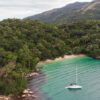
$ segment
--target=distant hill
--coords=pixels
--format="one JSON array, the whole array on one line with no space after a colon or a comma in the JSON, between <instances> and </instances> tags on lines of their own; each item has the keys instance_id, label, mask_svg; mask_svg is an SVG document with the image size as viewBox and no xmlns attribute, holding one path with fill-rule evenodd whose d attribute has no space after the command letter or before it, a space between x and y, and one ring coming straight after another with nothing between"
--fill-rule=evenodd
<instances>
[{"instance_id":1,"label":"distant hill","mask_svg":"<svg viewBox=\"0 0 100 100\"><path fill-rule=\"evenodd\" d=\"M28 17L26 18L34 20L38 20L49 23L59 23L74 22L79 20L90 19L100 19L100 0L95 0L92 2L86 2L80 3L82 2L76 2L72 4L66 5L65 7L51 10L49 11L44 12L40 14Z\"/></svg>"}]
</instances>

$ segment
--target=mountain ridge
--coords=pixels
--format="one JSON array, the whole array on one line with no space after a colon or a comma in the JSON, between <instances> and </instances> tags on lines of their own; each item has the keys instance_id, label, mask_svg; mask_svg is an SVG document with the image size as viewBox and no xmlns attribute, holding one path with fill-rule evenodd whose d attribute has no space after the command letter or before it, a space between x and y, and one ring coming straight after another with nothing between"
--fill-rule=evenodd
<instances>
[{"instance_id":1,"label":"mountain ridge","mask_svg":"<svg viewBox=\"0 0 100 100\"><path fill-rule=\"evenodd\" d=\"M74 22L79 20L92 19L100 19L100 9L99 11L100 6L100 2L99 0L95 0L91 2L76 2L65 6L61 8L58 8L44 12L36 15L27 17L27 19L38 20L48 23L59 23Z\"/></svg>"}]
</instances>

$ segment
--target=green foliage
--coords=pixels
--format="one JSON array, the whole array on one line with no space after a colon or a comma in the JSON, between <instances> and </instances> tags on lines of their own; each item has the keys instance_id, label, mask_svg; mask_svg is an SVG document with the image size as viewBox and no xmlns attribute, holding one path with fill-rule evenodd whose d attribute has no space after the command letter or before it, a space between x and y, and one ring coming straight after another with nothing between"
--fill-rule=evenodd
<instances>
[{"instance_id":1,"label":"green foliage","mask_svg":"<svg viewBox=\"0 0 100 100\"><path fill-rule=\"evenodd\" d=\"M65 30L65 31L70 33L70 37L71 45L73 46L72 49L73 53L80 54L78 53L83 53L88 55L91 56L95 57L100 55L100 20L89 20L85 21L82 21L80 22L67 25L61 25L60 28Z\"/></svg>"},{"instance_id":2,"label":"green foliage","mask_svg":"<svg viewBox=\"0 0 100 100\"><path fill-rule=\"evenodd\" d=\"M27 82L25 78L25 77L22 76L22 73L20 73L20 74L13 71L14 72L9 73L9 75L4 77L0 78L0 94L2 95L7 94L5 95L11 94L15 94L15 95L20 93L25 89L27 84L26 85Z\"/></svg>"},{"instance_id":3,"label":"green foliage","mask_svg":"<svg viewBox=\"0 0 100 100\"><path fill-rule=\"evenodd\" d=\"M26 74L33 70L35 71L37 70L36 65L40 60L53 59L56 57L63 56L66 54L78 54L82 53L91 56L95 57L100 56L100 20L93 20L75 23L66 25L68 24L58 26L46 24L36 21L28 20L8 19L7 20L1 21L0 24L0 94L17 94L21 93L23 89L27 86L27 82L25 78Z\"/></svg>"}]
</instances>

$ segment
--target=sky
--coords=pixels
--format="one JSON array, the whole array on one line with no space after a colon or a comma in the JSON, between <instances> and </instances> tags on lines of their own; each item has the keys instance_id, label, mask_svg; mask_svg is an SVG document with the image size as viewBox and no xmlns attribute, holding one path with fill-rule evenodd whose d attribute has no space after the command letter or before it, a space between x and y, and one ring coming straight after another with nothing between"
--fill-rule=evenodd
<instances>
[{"instance_id":1,"label":"sky","mask_svg":"<svg viewBox=\"0 0 100 100\"><path fill-rule=\"evenodd\" d=\"M0 20L6 19L9 18L24 18L28 16L34 15L42 12L56 8L58 8L66 5L70 3L77 2L75 1L84 2L89 2L93 0L0 0Z\"/></svg>"}]
</instances>

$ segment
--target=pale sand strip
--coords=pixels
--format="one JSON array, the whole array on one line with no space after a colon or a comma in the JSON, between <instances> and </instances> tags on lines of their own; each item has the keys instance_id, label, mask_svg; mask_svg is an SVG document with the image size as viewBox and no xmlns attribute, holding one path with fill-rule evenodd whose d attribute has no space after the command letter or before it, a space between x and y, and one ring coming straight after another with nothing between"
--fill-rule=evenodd
<instances>
[{"instance_id":1,"label":"pale sand strip","mask_svg":"<svg viewBox=\"0 0 100 100\"><path fill-rule=\"evenodd\" d=\"M44 61L40 61L37 65L38 67L40 65L52 63L57 61L61 61L67 59L69 59L77 57L81 57L86 56L84 54L81 54L77 55L64 55L64 57L60 57L53 59L55 60L49 59L48 59Z\"/></svg>"}]
</instances>

